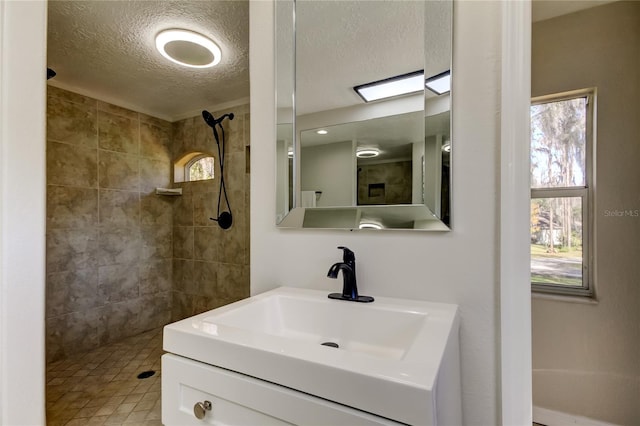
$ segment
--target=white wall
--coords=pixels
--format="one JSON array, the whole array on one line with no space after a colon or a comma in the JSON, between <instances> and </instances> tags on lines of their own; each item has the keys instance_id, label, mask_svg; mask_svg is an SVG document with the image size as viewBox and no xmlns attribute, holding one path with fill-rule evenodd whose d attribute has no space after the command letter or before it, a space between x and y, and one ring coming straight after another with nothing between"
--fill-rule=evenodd
<instances>
[{"instance_id":1,"label":"white wall","mask_svg":"<svg viewBox=\"0 0 640 426\"><path fill-rule=\"evenodd\" d=\"M45 421L44 386L44 305L45 207L45 104L46 2L33 2L1 1L0 6L0 184L0 260L0 425L43 425Z\"/></svg>"},{"instance_id":2,"label":"white wall","mask_svg":"<svg viewBox=\"0 0 640 426\"><path fill-rule=\"evenodd\" d=\"M300 165L301 191L323 191L317 202L317 207L330 206L354 206L356 197L354 193L356 173L355 169L356 165L352 141L301 147Z\"/></svg>"},{"instance_id":3,"label":"white wall","mask_svg":"<svg viewBox=\"0 0 640 426\"><path fill-rule=\"evenodd\" d=\"M534 404L543 408L618 424L634 425L640 422L640 270L638 259L640 243L640 217L607 215L607 211L640 211L640 103L639 71L640 67L640 2L616 2L568 15L535 23L533 31L532 72L532 95L537 96L582 88L597 87L597 127L595 228L596 232L596 303L572 303L565 299L533 298L533 362Z\"/></svg>"},{"instance_id":4,"label":"white wall","mask_svg":"<svg viewBox=\"0 0 640 426\"><path fill-rule=\"evenodd\" d=\"M454 161L452 232L445 233L383 232L379 234L331 231L280 230L275 228L275 157L273 46L273 15L271 2L251 2L250 41L252 139L251 212L251 289L253 295L281 285L340 291L341 284L326 278L327 268L341 256L335 246L345 245L356 251L361 292L365 294L457 303L461 310L461 332L463 411L465 424L496 425L501 422L500 366L500 263L499 232L500 137L502 2L455 2L453 119ZM526 317L517 323L526 326L509 330L509 344L515 351L503 351L503 361L517 369L515 376L528 375L527 362L518 362L518 356L525 361L530 357ZM522 385L506 386L510 394L503 397L512 412L504 424L526 424L530 419L530 393L525 379ZM528 304L519 299L508 312L528 314ZM528 297L526 282L521 293ZM514 373L513 369L503 368L506 373ZM514 287L524 283L507 282Z\"/></svg>"}]
</instances>

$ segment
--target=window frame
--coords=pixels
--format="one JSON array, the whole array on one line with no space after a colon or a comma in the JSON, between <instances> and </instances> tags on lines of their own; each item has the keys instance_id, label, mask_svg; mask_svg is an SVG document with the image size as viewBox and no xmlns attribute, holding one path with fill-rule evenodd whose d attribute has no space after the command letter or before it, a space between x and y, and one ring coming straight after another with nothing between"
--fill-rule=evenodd
<instances>
[{"instance_id":1,"label":"window frame","mask_svg":"<svg viewBox=\"0 0 640 426\"><path fill-rule=\"evenodd\" d=\"M595 172L597 92L597 88L587 88L535 97L531 98L531 106L580 98L586 98L585 125L585 179L584 186L564 187L530 188L530 200L541 198L567 198L571 197L582 198L582 286L571 286L559 284L538 283L531 281L532 292L561 295L595 297L595 223L594 219L595 195ZM531 163L531 136L529 140L530 151L529 158Z\"/></svg>"}]
</instances>

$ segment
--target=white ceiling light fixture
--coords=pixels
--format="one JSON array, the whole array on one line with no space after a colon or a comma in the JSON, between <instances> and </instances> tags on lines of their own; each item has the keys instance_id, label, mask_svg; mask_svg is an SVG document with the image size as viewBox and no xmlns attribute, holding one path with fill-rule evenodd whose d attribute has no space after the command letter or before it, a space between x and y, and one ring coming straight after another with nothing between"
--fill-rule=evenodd
<instances>
[{"instance_id":1,"label":"white ceiling light fixture","mask_svg":"<svg viewBox=\"0 0 640 426\"><path fill-rule=\"evenodd\" d=\"M378 230L383 229L383 226L381 224L374 222L361 222L359 225L359 229L374 229Z\"/></svg>"},{"instance_id":2,"label":"white ceiling light fixture","mask_svg":"<svg viewBox=\"0 0 640 426\"><path fill-rule=\"evenodd\" d=\"M181 29L171 29L160 32L156 37L156 48L164 57L173 62L183 66L194 68L208 68L217 65L221 60L221 50L212 40L198 33Z\"/></svg>"},{"instance_id":3,"label":"white ceiling light fixture","mask_svg":"<svg viewBox=\"0 0 640 426\"><path fill-rule=\"evenodd\" d=\"M316 133L320 135L324 135L328 134L328 131L324 129L319 129L321 130L317 130Z\"/></svg>"},{"instance_id":4,"label":"white ceiling light fixture","mask_svg":"<svg viewBox=\"0 0 640 426\"><path fill-rule=\"evenodd\" d=\"M425 84L428 89L437 95L441 95L450 92L451 82L450 69L444 72L431 77L426 80Z\"/></svg>"},{"instance_id":5,"label":"white ceiling light fixture","mask_svg":"<svg viewBox=\"0 0 640 426\"><path fill-rule=\"evenodd\" d=\"M371 158L376 157L380 154L380 150L377 148L358 148L356 152L356 156L359 158Z\"/></svg>"}]
</instances>

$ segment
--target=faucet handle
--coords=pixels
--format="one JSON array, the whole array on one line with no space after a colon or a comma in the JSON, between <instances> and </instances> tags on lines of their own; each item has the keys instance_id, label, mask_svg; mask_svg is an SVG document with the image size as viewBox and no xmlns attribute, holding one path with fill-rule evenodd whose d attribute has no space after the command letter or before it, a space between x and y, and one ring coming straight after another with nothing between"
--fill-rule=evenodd
<instances>
[{"instance_id":1,"label":"faucet handle","mask_svg":"<svg viewBox=\"0 0 640 426\"><path fill-rule=\"evenodd\" d=\"M348 263L355 263L355 253L348 248L344 246L338 246L337 248L341 250L343 250L343 262Z\"/></svg>"}]
</instances>

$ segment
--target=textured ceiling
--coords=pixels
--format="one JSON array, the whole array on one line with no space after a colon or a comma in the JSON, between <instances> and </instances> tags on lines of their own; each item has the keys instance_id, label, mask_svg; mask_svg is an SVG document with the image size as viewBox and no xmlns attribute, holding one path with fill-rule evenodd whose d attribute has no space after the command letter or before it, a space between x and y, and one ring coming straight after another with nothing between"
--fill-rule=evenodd
<instances>
[{"instance_id":1,"label":"textured ceiling","mask_svg":"<svg viewBox=\"0 0 640 426\"><path fill-rule=\"evenodd\" d=\"M199 110L248 101L249 94L249 0L141 1L50 0L48 22L48 66L58 72L51 84L173 121L196 114ZM299 57L298 114L353 105L362 102L351 88L356 85L424 68L424 56L414 53L427 51L427 56L437 67L448 68L448 57L423 45L423 15L421 2L405 1L378 2L379 1L299 1L298 28L297 46ZM185 68L164 59L155 49L154 35L168 28L183 28L202 33L216 42L222 50L222 62L214 68L200 69ZM600 0L579 1L535 0L533 4L534 21L609 2ZM434 11L436 18L432 22L447 22L446 10ZM430 26L433 36L446 36L446 31ZM445 2L425 2L429 7L446 6ZM281 29L286 24L281 18L278 25ZM364 4L368 8L365 15L362 9Z\"/></svg>"},{"instance_id":2,"label":"textured ceiling","mask_svg":"<svg viewBox=\"0 0 640 426\"><path fill-rule=\"evenodd\" d=\"M435 74L448 70L450 66L449 42L450 36L448 25L450 21L449 3L441 2L389 1L328 1L300 0L296 7L296 26L297 80L296 85L297 113L301 115L314 112L361 104L363 100L352 90L354 86L424 69L426 57L427 66L431 65ZM425 26L425 15L429 20L429 25ZM425 56L425 47L430 53ZM425 38L430 42L425 46Z\"/></svg>"},{"instance_id":3,"label":"textured ceiling","mask_svg":"<svg viewBox=\"0 0 640 426\"><path fill-rule=\"evenodd\" d=\"M202 109L228 104L248 99L249 95L248 37L249 31L249 6L247 0L221 1L53 1L49 2L48 27L48 66L58 72L51 84L173 121L196 113ZM170 28L182 28L198 32L215 41L222 50L222 62L213 68L199 69L186 68L166 60L155 49L155 34Z\"/></svg>"}]
</instances>

